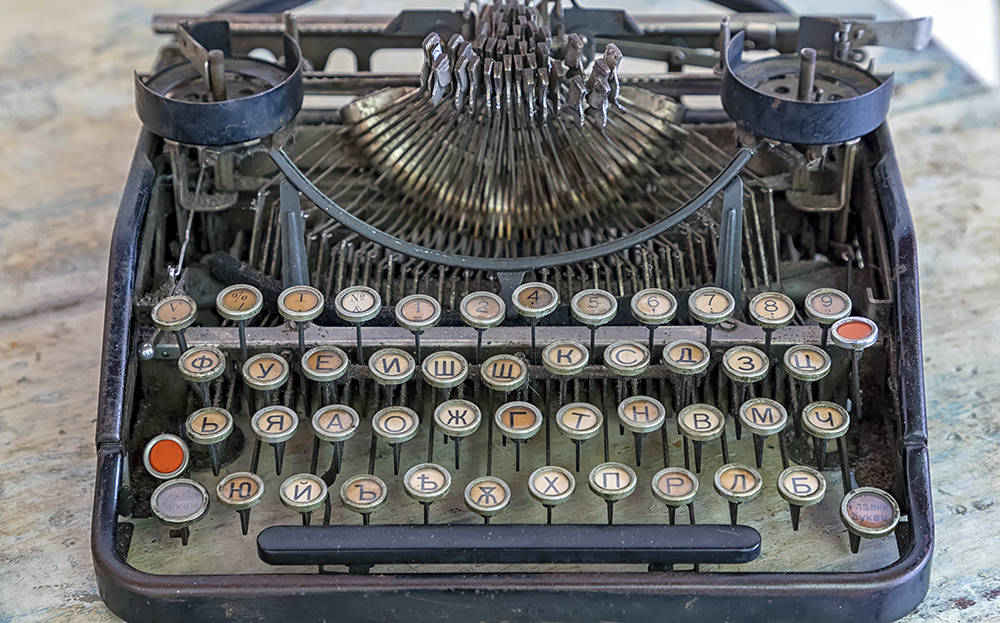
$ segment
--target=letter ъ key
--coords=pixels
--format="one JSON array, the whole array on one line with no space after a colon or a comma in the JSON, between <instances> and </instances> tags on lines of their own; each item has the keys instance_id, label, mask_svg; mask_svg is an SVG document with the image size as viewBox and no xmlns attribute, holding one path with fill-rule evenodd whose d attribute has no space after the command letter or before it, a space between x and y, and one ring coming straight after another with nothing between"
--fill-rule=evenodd
<instances>
[{"instance_id":1,"label":"letter \u044a key","mask_svg":"<svg viewBox=\"0 0 1000 623\"><path fill-rule=\"evenodd\" d=\"M351 477L342 484L340 491L340 499L345 507L362 515L363 525L370 525L370 515L384 505L387 499L387 488L385 483L374 475L366 474Z\"/></svg>"}]
</instances>

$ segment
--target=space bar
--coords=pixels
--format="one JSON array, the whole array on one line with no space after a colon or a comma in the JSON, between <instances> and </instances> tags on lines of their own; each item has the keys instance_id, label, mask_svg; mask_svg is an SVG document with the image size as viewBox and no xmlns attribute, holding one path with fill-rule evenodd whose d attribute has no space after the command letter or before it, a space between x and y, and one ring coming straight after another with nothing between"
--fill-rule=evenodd
<instances>
[{"instance_id":1,"label":"space bar","mask_svg":"<svg viewBox=\"0 0 1000 623\"><path fill-rule=\"evenodd\" d=\"M256 538L260 560L273 565L471 564L629 564L745 563L754 560L760 554L761 536L755 529L747 526L713 525L565 525L500 524L488 525L466 524L441 525L394 525L274 526L264 529Z\"/></svg>"}]
</instances>

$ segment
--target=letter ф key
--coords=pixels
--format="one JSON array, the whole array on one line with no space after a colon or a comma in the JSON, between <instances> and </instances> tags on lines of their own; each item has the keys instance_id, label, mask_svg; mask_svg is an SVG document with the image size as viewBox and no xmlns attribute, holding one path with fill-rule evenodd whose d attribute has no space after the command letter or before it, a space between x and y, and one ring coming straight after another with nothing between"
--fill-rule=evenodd
<instances>
[{"instance_id":1,"label":"letter \u0444 key","mask_svg":"<svg viewBox=\"0 0 1000 623\"><path fill-rule=\"evenodd\" d=\"M403 479L404 488L407 495L423 505L423 525L429 524L429 509L431 504L447 495L451 485L451 476L445 468L432 463L422 463L414 466L407 471Z\"/></svg>"},{"instance_id":2,"label":"letter \u0444 key","mask_svg":"<svg viewBox=\"0 0 1000 623\"><path fill-rule=\"evenodd\" d=\"M454 442L455 470L460 469L460 443L462 439L474 433L479 428L482 418L481 411L478 406L467 400L458 399L444 402L437 407L433 415L435 427Z\"/></svg>"},{"instance_id":3,"label":"letter \u0444 key","mask_svg":"<svg viewBox=\"0 0 1000 623\"><path fill-rule=\"evenodd\" d=\"M191 442L200 445L207 446L214 476L218 476L220 472L220 463L225 440L230 436L233 430L233 419L230 413L224 409L215 407L208 407L196 411L189 416L185 425L187 437Z\"/></svg>"},{"instance_id":4,"label":"letter \u0444 key","mask_svg":"<svg viewBox=\"0 0 1000 623\"><path fill-rule=\"evenodd\" d=\"M251 427L255 435L256 439L251 462L251 472L257 473L262 442L271 445L274 450L275 466L276 474L281 475L285 443L294 436L298 425L298 416L292 409L281 406L271 406L259 410L251 419Z\"/></svg>"},{"instance_id":5,"label":"letter \u0444 key","mask_svg":"<svg viewBox=\"0 0 1000 623\"><path fill-rule=\"evenodd\" d=\"M212 406L209 392L209 383L218 378L225 372L226 366L225 355L219 350L213 347L196 347L183 352L178 359L178 367L183 378L195 387L203 407Z\"/></svg>"},{"instance_id":6,"label":"letter \u0444 key","mask_svg":"<svg viewBox=\"0 0 1000 623\"><path fill-rule=\"evenodd\" d=\"M489 525L491 517L498 514L509 505L511 498L511 491L507 483L500 479L492 476L478 478L469 483L464 492L465 504L471 511L483 517L483 523Z\"/></svg>"},{"instance_id":7,"label":"letter \u0444 key","mask_svg":"<svg viewBox=\"0 0 1000 623\"><path fill-rule=\"evenodd\" d=\"M264 484L261 478L255 474L248 472L235 472L223 478L218 484L216 490L217 498L222 505L238 512L241 524L241 531L244 536L248 535L250 513L251 509L263 499L264 489Z\"/></svg>"},{"instance_id":8,"label":"letter \u0444 key","mask_svg":"<svg viewBox=\"0 0 1000 623\"><path fill-rule=\"evenodd\" d=\"M822 474L816 470L805 466L793 466L784 470L778 477L777 484L778 493L789 505L793 531L798 531L800 520L800 514L802 507L818 504L824 498L826 490L826 482Z\"/></svg>"}]
</instances>

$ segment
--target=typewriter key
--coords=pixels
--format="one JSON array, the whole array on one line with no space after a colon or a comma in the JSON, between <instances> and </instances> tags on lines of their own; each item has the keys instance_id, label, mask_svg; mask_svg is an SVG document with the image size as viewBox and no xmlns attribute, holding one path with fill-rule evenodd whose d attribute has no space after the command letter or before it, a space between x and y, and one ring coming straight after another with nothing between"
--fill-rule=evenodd
<instances>
[{"instance_id":1,"label":"typewriter key","mask_svg":"<svg viewBox=\"0 0 1000 623\"><path fill-rule=\"evenodd\" d=\"M570 307L573 317L578 321L588 326L590 330L590 352L596 356L595 344L596 328L612 321L617 313L618 306L617 299L609 292L598 289L587 289L578 293L572 298Z\"/></svg>"},{"instance_id":2,"label":"typewriter key","mask_svg":"<svg viewBox=\"0 0 1000 623\"><path fill-rule=\"evenodd\" d=\"M366 474L351 477L342 484L340 491L340 499L345 507L362 515L364 525L368 525L370 521L370 514L384 505L387 499L387 488L385 482L373 475Z\"/></svg>"},{"instance_id":3,"label":"typewriter key","mask_svg":"<svg viewBox=\"0 0 1000 623\"><path fill-rule=\"evenodd\" d=\"M325 441L331 443L334 450L330 468L324 478L329 484L340 471L343 459L344 443L356 434L360 421L358 413L347 405L329 405L321 408L315 412L311 420L312 429L315 436L312 455L310 472L316 474L320 442Z\"/></svg>"},{"instance_id":4,"label":"typewriter key","mask_svg":"<svg viewBox=\"0 0 1000 623\"><path fill-rule=\"evenodd\" d=\"M393 402L393 387L405 383L411 379L416 369L416 364L412 356L405 351L395 348L387 348L376 351L369 359L368 366L372 376L378 384L383 386L386 392L386 406L391 406Z\"/></svg>"},{"instance_id":5,"label":"typewriter key","mask_svg":"<svg viewBox=\"0 0 1000 623\"><path fill-rule=\"evenodd\" d=\"M483 383L492 390L502 392L506 395L523 386L527 378L528 367L524 361L513 355L502 354L491 357L484 362L479 370Z\"/></svg>"},{"instance_id":6,"label":"typewriter key","mask_svg":"<svg viewBox=\"0 0 1000 623\"><path fill-rule=\"evenodd\" d=\"M261 310L263 306L263 297L260 291L253 286L245 284L236 284L223 289L216 298L216 307L220 316L237 323L239 333L241 361L245 361L247 357L246 322L256 316Z\"/></svg>"},{"instance_id":7,"label":"typewriter key","mask_svg":"<svg viewBox=\"0 0 1000 623\"><path fill-rule=\"evenodd\" d=\"M512 496L510 488L503 480L490 476L478 478L469 483L464 490L465 505L473 512L483 517L483 523L489 525L491 517L498 514L509 505Z\"/></svg>"},{"instance_id":8,"label":"typewriter key","mask_svg":"<svg viewBox=\"0 0 1000 623\"><path fill-rule=\"evenodd\" d=\"M843 523L850 533L850 544L852 552L856 554L859 550L861 538L873 539L887 536L895 530L899 520L900 510L894 498L880 489L868 487L862 487L849 492L843 499L840 508L840 515Z\"/></svg>"},{"instance_id":9,"label":"typewriter key","mask_svg":"<svg viewBox=\"0 0 1000 623\"><path fill-rule=\"evenodd\" d=\"M733 464L726 464L717 471L714 477L714 485L717 492L729 502L731 525L737 525L738 521L737 517L739 504L752 500L758 496L762 488L762 479L759 473L753 468L749 466Z\"/></svg>"},{"instance_id":10,"label":"typewriter key","mask_svg":"<svg viewBox=\"0 0 1000 623\"><path fill-rule=\"evenodd\" d=\"M756 324L765 330L765 346L764 350L770 361L772 336L774 330L788 325L794 317L796 309L793 301L786 295L776 292L763 292L754 297L751 301L749 307L750 316Z\"/></svg>"},{"instance_id":11,"label":"typewriter key","mask_svg":"<svg viewBox=\"0 0 1000 623\"><path fill-rule=\"evenodd\" d=\"M540 409L531 403L515 401L502 405L496 410L494 418L496 425L506 437L513 439L515 444L515 470L520 471L520 448L523 441L532 437L539 431L543 422L543 417Z\"/></svg>"},{"instance_id":12,"label":"typewriter key","mask_svg":"<svg viewBox=\"0 0 1000 623\"><path fill-rule=\"evenodd\" d=\"M715 325L730 319L735 311L735 300L729 292L723 289L715 287L704 287L693 292L690 296L688 301L690 314L692 318L706 327L706 349L711 350L712 329Z\"/></svg>"},{"instance_id":13,"label":"typewriter key","mask_svg":"<svg viewBox=\"0 0 1000 623\"><path fill-rule=\"evenodd\" d=\"M153 492L150 501L150 508L154 516L164 524L171 528L169 536L182 538L182 545L187 545L190 533L189 526L203 518L207 514L209 507L209 495L206 489L199 483L193 480L180 478L161 483Z\"/></svg>"},{"instance_id":14,"label":"typewriter key","mask_svg":"<svg viewBox=\"0 0 1000 623\"><path fill-rule=\"evenodd\" d=\"M268 406L255 413L251 420L251 426L256 438L251 464L251 472L257 473L262 442L271 445L274 450L276 475L281 475L285 443L294 436L298 425L298 416L292 409L282 406Z\"/></svg>"},{"instance_id":15,"label":"typewriter key","mask_svg":"<svg viewBox=\"0 0 1000 623\"><path fill-rule=\"evenodd\" d=\"M863 351L877 342L878 338L878 328L876 324L867 318L859 317L849 317L836 322L832 327L833 340L836 345L852 352L852 411L859 422L862 416L861 382L859 370L859 363Z\"/></svg>"},{"instance_id":16,"label":"typewriter key","mask_svg":"<svg viewBox=\"0 0 1000 623\"><path fill-rule=\"evenodd\" d=\"M607 515L608 525L613 525L613 511L615 502L628 496L635 490L637 482L637 476L631 468L621 463L609 462L594 466L589 475L588 482L590 490L607 502Z\"/></svg>"},{"instance_id":17,"label":"typewriter key","mask_svg":"<svg viewBox=\"0 0 1000 623\"><path fill-rule=\"evenodd\" d=\"M595 406L588 403L579 402L566 405L559 409L556 415L556 424L561 433L573 440L575 447L575 461L576 471L580 472L581 446L583 442L595 436L601 431L603 424L603 413Z\"/></svg>"},{"instance_id":18,"label":"typewriter key","mask_svg":"<svg viewBox=\"0 0 1000 623\"><path fill-rule=\"evenodd\" d=\"M715 407L705 404L693 404L686 407L679 412L677 418L677 425L679 433L684 437L685 457L685 468L690 469L689 455L687 446L689 440L693 441L695 465L695 472L700 473L701 467L702 447L705 442L718 438L721 440L723 463L729 463L728 447L725 432L725 416Z\"/></svg>"},{"instance_id":19,"label":"typewriter key","mask_svg":"<svg viewBox=\"0 0 1000 623\"><path fill-rule=\"evenodd\" d=\"M831 288L822 288L811 291L805 298L804 307L807 315L822 326L822 336L821 347L825 349L827 345L830 325L850 315L852 308L852 301L847 294L839 290Z\"/></svg>"},{"instance_id":20,"label":"typewriter key","mask_svg":"<svg viewBox=\"0 0 1000 623\"><path fill-rule=\"evenodd\" d=\"M821 473L811 468L804 466L793 466L786 469L779 475L777 483L778 494L789 504L793 532L799 529L800 515L802 507L814 505L820 502L825 497L826 485L825 479Z\"/></svg>"},{"instance_id":21,"label":"typewriter key","mask_svg":"<svg viewBox=\"0 0 1000 623\"><path fill-rule=\"evenodd\" d=\"M670 467L659 471L653 476L651 487L653 495L668 507L670 525L676 525L676 508L687 505L689 512L689 520L691 525L695 523L693 507L693 501L698 491L699 481L695 475L686 469L674 467Z\"/></svg>"},{"instance_id":22,"label":"typewriter key","mask_svg":"<svg viewBox=\"0 0 1000 623\"><path fill-rule=\"evenodd\" d=\"M323 294L317 289L304 285L287 287L278 297L278 307L281 314L287 321L295 323L298 332L299 350L300 357L306 353L304 331L306 323L318 317L324 311L325 303Z\"/></svg>"},{"instance_id":23,"label":"typewriter key","mask_svg":"<svg viewBox=\"0 0 1000 623\"><path fill-rule=\"evenodd\" d=\"M250 512L252 507L256 505L263 499L264 485L262 479L255 474L248 472L235 472L223 478L218 484L216 490L217 498L222 505L238 512L241 524L241 531L244 536L248 534Z\"/></svg>"},{"instance_id":24,"label":"typewriter key","mask_svg":"<svg viewBox=\"0 0 1000 623\"><path fill-rule=\"evenodd\" d=\"M649 327L649 339L648 348L650 353L654 352L654 336L656 327L669 323L674 319L677 309L677 303L675 297L668 291L656 288L650 288L637 293L631 298L630 307L633 317Z\"/></svg>"},{"instance_id":25,"label":"typewriter key","mask_svg":"<svg viewBox=\"0 0 1000 623\"><path fill-rule=\"evenodd\" d=\"M424 331L437 325L441 315L441 305L434 298L424 294L413 294L400 300L395 307L395 316L397 324L408 330L414 335L416 359L418 363L422 361L420 343L420 336Z\"/></svg>"},{"instance_id":26,"label":"typewriter key","mask_svg":"<svg viewBox=\"0 0 1000 623\"><path fill-rule=\"evenodd\" d=\"M614 372L619 377L633 377L643 374L648 368L651 362L650 351L643 345L636 342L621 341L611 344L604 352L604 365Z\"/></svg>"},{"instance_id":27,"label":"typewriter key","mask_svg":"<svg viewBox=\"0 0 1000 623\"><path fill-rule=\"evenodd\" d=\"M335 382L345 375L349 366L347 354L342 350L334 346L320 346L310 350L303 355L300 362L303 375L312 381L319 382L323 405L328 405L337 401Z\"/></svg>"},{"instance_id":28,"label":"typewriter key","mask_svg":"<svg viewBox=\"0 0 1000 623\"><path fill-rule=\"evenodd\" d=\"M187 446L183 440L173 434L160 434L150 440L144 448L143 459L146 470L157 479L166 480L179 476L187 467L189 459L189 454Z\"/></svg>"},{"instance_id":29,"label":"typewriter key","mask_svg":"<svg viewBox=\"0 0 1000 623\"><path fill-rule=\"evenodd\" d=\"M463 438L472 434L478 429L482 419L481 411L478 406L468 400L448 400L437 407L433 415L435 427L445 435L451 438L454 443L455 469L460 469L460 443Z\"/></svg>"},{"instance_id":30,"label":"typewriter key","mask_svg":"<svg viewBox=\"0 0 1000 623\"><path fill-rule=\"evenodd\" d=\"M393 451L394 476L399 474L399 467L401 444L412 439L417 433L419 425L419 416L409 408L398 406L393 406L378 411L372 419L372 424L375 435L389 443Z\"/></svg>"},{"instance_id":31,"label":"typewriter key","mask_svg":"<svg viewBox=\"0 0 1000 623\"><path fill-rule=\"evenodd\" d=\"M710 353L705 345L691 340L677 340L666 345L663 356L664 365L677 377L680 383L680 389L679 406L684 407L692 402L693 378L707 370L710 360Z\"/></svg>"},{"instance_id":32,"label":"typewriter key","mask_svg":"<svg viewBox=\"0 0 1000 623\"><path fill-rule=\"evenodd\" d=\"M271 353L262 353L249 358L242 366L242 375L245 382L250 388L259 392L259 396L262 407L272 404L271 391L280 387L285 383L289 375L289 368L287 363L281 356Z\"/></svg>"},{"instance_id":33,"label":"typewriter key","mask_svg":"<svg viewBox=\"0 0 1000 623\"><path fill-rule=\"evenodd\" d=\"M231 434L233 430L233 419L230 413L224 409L215 407L208 407L197 410L188 417L185 425L187 437L191 442L208 447L213 473L217 477L220 472L220 463L224 442Z\"/></svg>"},{"instance_id":34,"label":"typewriter key","mask_svg":"<svg viewBox=\"0 0 1000 623\"><path fill-rule=\"evenodd\" d=\"M175 332L180 353L183 353L188 350L184 330L193 323L197 315L197 305L193 299L184 295L174 295L163 299L154 306L151 313L153 324L162 331Z\"/></svg>"},{"instance_id":35,"label":"typewriter key","mask_svg":"<svg viewBox=\"0 0 1000 623\"><path fill-rule=\"evenodd\" d=\"M481 363L482 338L485 330L499 325L505 317L506 311L506 305L500 297L490 292L478 291L469 294L463 298L459 306L460 315L465 324L477 330L477 340L476 363Z\"/></svg>"},{"instance_id":36,"label":"typewriter key","mask_svg":"<svg viewBox=\"0 0 1000 623\"><path fill-rule=\"evenodd\" d=\"M178 360L178 367L183 378L194 385L204 408L212 405L209 393L209 383L219 377L225 372L226 366L225 355L218 349L211 347L196 347L183 352Z\"/></svg>"},{"instance_id":37,"label":"typewriter key","mask_svg":"<svg viewBox=\"0 0 1000 623\"><path fill-rule=\"evenodd\" d=\"M785 369L790 376L798 382L799 386L798 401L795 406L798 412L808 403L809 389L812 383L823 379L830 372L832 360L825 350L811 345L797 345L786 350L783 359ZM801 418L795 418L796 435L801 435L802 431Z\"/></svg>"},{"instance_id":38,"label":"typewriter key","mask_svg":"<svg viewBox=\"0 0 1000 623\"><path fill-rule=\"evenodd\" d=\"M781 433L787 424L787 411L779 402L770 399L758 397L746 401L739 407L738 418L753 436L756 467L761 469L764 444L768 436Z\"/></svg>"},{"instance_id":39,"label":"typewriter key","mask_svg":"<svg viewBox=\"0 0 1000 623\"><path fill-rule=\"evenodd\" d=\"M557 291L550 285L538 282L532 282L521 285L513 291L512 303L517 313L530 319L531 329L531 358L534 362L536 358L536 327L538 319L546 316L557 308L559 300Z\"/></svg>"},{"instance_id":40,"label":"typewriter key","mask_svg":"<svg viewBox=\"0 0 1000 623\"><path fill-rule=\"evenodd\" d=\"M446 402L450 397L450 390L460 385L467 379L469 370L468 362L458 353L451 351L437 351L426 358L422 363L421 368L424 380L430 385L442 390L443 398Z\"/></svg>"},{"instance_id":41,"label":"typewriter key","mask_svg":"<svg viewBox=\"0 0 1000 623\"><path fill-rule=\"evenodd\" d=\"M838 448L844 447L839 440L847 433L850 423L850 418L846 410L839 405L831 402L819 401L807 405L803 410L801 416L805 431L814 438L814 451L818 470L822 471L824 467L827 441L831 439L838 439Z\"/></svg>"},{"instance_id":42,"label":"typewriter key","mask_svg":"<svg viewBox=\"0 0 1000 623\"><path fill-rule=\"evenodd\" d=\"M362 333L361 328L362 324L376 317L381 309L381 297L374 289L364 286L351 286L341 291L335 298L335 309L340 318L355 325L356 329L357 355L356 362L364 363L362 347Z\"/></svg>"},{"instance_id":43,"label":"typewriter key","mask_svg":"<svg viewBox=\"0 0 1000 623\"><path fill-rule=\"evenodd\" d=\"M529 495L546 508L547 524L552 524L552 508L568 500L575 488L575 479L569 471L557 466L545 466L534 471L528 479Z\"/></svg>"},{"instance_id":44,"label":"typewriter key","mask_svg":"<svg viewBox=\"0 0 1000 623\"><path fill-rule=\"evenodd\" d=\"M664 424L666 416L666 409L660 402L652 398L644 396L633 396L626 399L619 404L617 412L621 424L634 435L636 465L641 467L641 451L643 438L646 434L661 428Z\"/></svg>"},{"instance_id":45,"label":"typewriter key","mask_svg":"<svg viewBox=\"0 0 1000 623\"><path fill-rule=\"evenodd\" d=\"M422 463L414 466L408 470L404 476L403 482L405 491L408 496L422 504L423 508L423 521L425 525L429 524L429 509L431 504L447 495L451 485L451 477L449 473L444 467L431 463Z\"/></svg>"},{"instance_id":46,"label":"typewriter key","mask_svg":"<svg viewBox=\"0 0 1000 623\"><path fill-rule=\"evenodd\" d=\"M731 395L732 413L736 428L736 436L737 440L741 439L742 433L741 421L738 415L738 408L746 399L750 384L763 380L767 375L769 368L769 357L763 352L751 346L738 346L730 349L724 354L722 362L725 374L732 382L732 391Z\"/></svg>"},{"instance_id":47,"label":"typewriter key","mask_svg":"<svg viewBox=\"0 0 1000 623\"><path fill-rule=\"evenodd\" d=\"M560 385L559 405L564 404L568 377L576 374L585 369L590 360L590 354L585 346L577 342L569 340L562 340L547 345L542 352L542 363L549 372L558 376Z\"/></svg>"},{"instance_id":48,"label":"typewriter key","mask_svg":"<svg viewBox=\"0 0 1000 623\"><path fill-rule=\"evenodd\" d=\"M286 508L302 514L302 522L304 526L310 525L311 513L325 504L328 493L327 485L323 480L312 474L297 474L286 479L279 488L279 494L281 502Z\"/></svg>"}]
</instances>

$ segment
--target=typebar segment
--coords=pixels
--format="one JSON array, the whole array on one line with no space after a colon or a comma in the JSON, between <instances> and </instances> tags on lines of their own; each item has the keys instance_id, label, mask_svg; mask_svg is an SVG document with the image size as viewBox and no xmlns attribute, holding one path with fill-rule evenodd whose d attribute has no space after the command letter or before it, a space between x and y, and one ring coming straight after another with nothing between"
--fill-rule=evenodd
<instances>
[{"instance_id":1,"label":"typebar segment","mask_svg":"<svg viewBox=\"0 0 1000 623\"><path fill-rule=\"evenodd\" d=\"M760 552L761 536L753 527L739 525L545 525L511 524L485 525L460 524L456 525L425 525L273 526L265 529L257 536L258 554L262 561L275 565L467 564L644 564L745 563L756 559Z\"/></svg>"}]
</instances>

